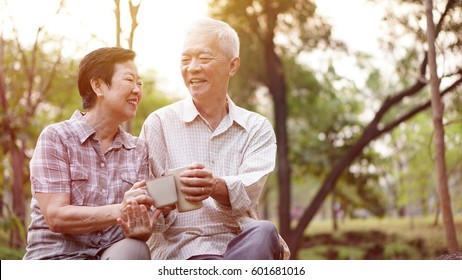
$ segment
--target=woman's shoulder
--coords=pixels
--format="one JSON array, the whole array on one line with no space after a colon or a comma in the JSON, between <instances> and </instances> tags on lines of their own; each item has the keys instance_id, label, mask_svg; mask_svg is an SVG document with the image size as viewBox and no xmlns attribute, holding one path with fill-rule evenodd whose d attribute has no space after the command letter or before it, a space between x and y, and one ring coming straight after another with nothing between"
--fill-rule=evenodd
<instances>
[{"instance_id":1,"label":"woman's shoulder","mask_svg":"<svg viewBox=\"0 0 462 280\"><path fill-rule=\"evenodd\" d=\"M54 123L46 125L43 129L40 134L43 136L58 136L67 138L73 135L74 134L74 130L72 127L72 122L69 120L65 120L63 121Z\"/></svg>"},{"instance_id":2,"label":"woman's shoulder","mask_svg":"<svg viewBox=\"0 0 462 280\"><path fill-rule=\"evenodd\" d=\"M69 119L54 123L46 125L42 131L41 134L49 134L60 135L69 137L71 135L75 135L79 133L81 118L77 115L78 111L76 111Z\"/></svg>"}]
</instances>

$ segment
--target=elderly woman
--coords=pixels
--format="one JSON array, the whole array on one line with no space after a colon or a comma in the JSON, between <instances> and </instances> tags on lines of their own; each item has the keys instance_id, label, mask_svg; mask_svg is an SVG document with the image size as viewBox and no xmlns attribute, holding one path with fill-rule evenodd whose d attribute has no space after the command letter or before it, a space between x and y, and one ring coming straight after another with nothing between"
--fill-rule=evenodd
<instances>
[{"instance_id":1,"label":"elderly woman","mask_svg":"<svg viewBox=\"0 0 462 280\"><path fill-rule=\"evenodd\" d=\"M28 229L28 243L24 259L150 259L149 249L145 242L150 236L153 225L160 214L160 210L150 211L153 201L145 192L145 179L149 177L147 148L143 141L125 132L121 126L122 122L132 119L135 115L142 96L142 84L134 61L135 55L133 51L120 48L100 48L86 55L80 63L78 86L85 112L75 111L69 120L46 127L39 137L30 165L32 195L31 206L31 223Z\"/></svg>"}]
</instances>

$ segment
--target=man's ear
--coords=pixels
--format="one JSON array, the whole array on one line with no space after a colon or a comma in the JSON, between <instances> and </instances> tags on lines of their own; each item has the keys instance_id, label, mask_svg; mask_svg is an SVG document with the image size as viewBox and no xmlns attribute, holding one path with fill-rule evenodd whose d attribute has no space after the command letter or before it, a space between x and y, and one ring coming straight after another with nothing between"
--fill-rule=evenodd
<instances>
[{"instance_id":1,"label":"man's ear","mask_svg":"<svg viewBox=\"0 0 462 280\"><path fill-rule=\"evenodd\" d=\"M231 59L230 64L229 73L230 77L232 77L236 74L238 69L240 65L240 59L239 57L235 57Z\"/></svg>"},{"instance_id":2,"label":"man's ear","mask_svg":"<svg viewBox=\"0 0 462 280\"><path fill-rule=\"evenodd\" d=\"M91 87L98 97L103 96L103 93L101 88L102 84L102 80L98 78L94 78L90 80Z\"/></svg>"}]
</instances>

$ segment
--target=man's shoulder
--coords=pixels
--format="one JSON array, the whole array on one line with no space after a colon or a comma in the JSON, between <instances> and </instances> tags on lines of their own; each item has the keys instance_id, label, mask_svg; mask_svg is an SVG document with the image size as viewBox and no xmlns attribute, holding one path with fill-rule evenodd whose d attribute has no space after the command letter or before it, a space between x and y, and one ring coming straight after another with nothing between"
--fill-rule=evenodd
<instances>
[{"instance_id":1,"label":"man's shoulder","mask_svg":"<svg viewBox=\"0 0 462 280\"><path fill-rule=\"evenodd\" d=\"M245 108L239 106L235 106L235 109L238 114L241 115L248 117L252 117L262 119L267 119L266 117L259 113L255 111L252 111Z\"/></svg>"},{"instance_id":2,"label":"man's shoulder","mask_svg":"<svg viewBox=\"0 0 462 280\"><path fill-rule=\"evenodd\" d=\"M242 107L236 106L234 108L233 116L234 120L238 122L240 124L246 127L260 127L263 125L270 125L270 123L267 117L257 112L246 109Z\"/></svg>"}]
</instances>

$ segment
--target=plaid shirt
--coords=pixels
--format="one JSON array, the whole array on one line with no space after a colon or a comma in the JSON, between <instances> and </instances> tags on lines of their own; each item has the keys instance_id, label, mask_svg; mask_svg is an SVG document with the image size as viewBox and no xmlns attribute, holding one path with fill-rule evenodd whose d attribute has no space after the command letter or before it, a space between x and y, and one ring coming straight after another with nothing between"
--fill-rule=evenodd
<instances>
[{"instance_id":1,"label":"plaid shirt","mask_svg":"<svg viewBox=\"0 0 462 280\"><path fill-rule=\"evenodd\" d=\"M194 255L205 254L223 254L230 240L238 234L242 228L258 217L258 201L264 187L268 173L275 169L276 143L273 128L267 119L257 114L238 107L228 98L229 112L213 132L210 127L197 110L190 97L155 111L147 118L143 126L140 137L145 140L149 147L150 170L155 177L164 176L169 169L188 165L194 162L201 162L217 176L224 178L228 188L231 206L225 206L210 198L204 200L202 209L180 213L173 210L168 216L163 227L158 228L149 241L153 259L186 259Z\"/></svg>"},{"instance_id":2,"label":"plaid shirt","mask_svg":"<svg viewBox=\"0 0 462 280\"><path fill-rule=\"evenodd\" d=\"M82 234L64 234L53 232L48 228L35 197L35 193L70 193L70 204L78 206L100 206L122 202L124 193L136 182L148 178L149 172L148 167L147 148L143 141L127 133L120 127L110 148L103 154L98 140L95 139L95 132L80 112L76 111L69 120L51 125L44 129L39 138L30 163L30 170L32 194L31 207L31 223L28 229L28 243L24 259L77 259L94 258L99 251L124 238L121 228L116 224L99 231Z\"/></svg>"}]
</instances>

